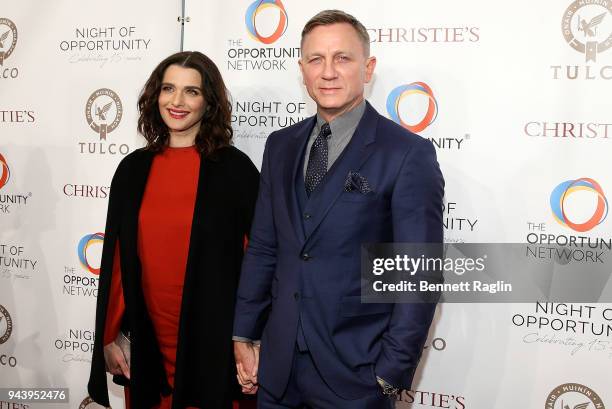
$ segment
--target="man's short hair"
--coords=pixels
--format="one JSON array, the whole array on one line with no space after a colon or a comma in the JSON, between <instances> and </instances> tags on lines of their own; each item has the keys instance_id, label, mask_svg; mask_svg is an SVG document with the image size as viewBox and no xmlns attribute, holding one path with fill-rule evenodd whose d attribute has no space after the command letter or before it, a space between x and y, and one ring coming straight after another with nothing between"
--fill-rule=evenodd
<instances>
[{"instance_id":1,"label":"man's short hair","mask_svg":"<svg viewBox=\"0 0 612 409\"><path fill-rule=\"evenodd\" d=\"M325 10L318 13L307 22L302 30L300 47L302 48L305 36L318 26L324 26L339 23L346 23L351 25L355 30L363 44L365 57L369 57L370 49L370 40L368 32L362 23L353 16L343 11L333 9L331 10Z\"/></svg>"}]
</instances>

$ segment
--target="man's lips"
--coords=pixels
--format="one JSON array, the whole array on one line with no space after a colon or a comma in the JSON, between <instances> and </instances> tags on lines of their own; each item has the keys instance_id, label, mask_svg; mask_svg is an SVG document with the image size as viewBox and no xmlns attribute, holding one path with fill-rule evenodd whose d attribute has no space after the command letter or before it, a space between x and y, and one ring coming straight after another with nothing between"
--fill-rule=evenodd
<instances>
[{"instance_id":1,"label":"man's lips","mask_svg":"<svg viewBox=\"0 0 612 409\"><path fill-rule=\"evenodd\" d=\"M189 111L180 110L176 109L168 109L169 114L172 118L177 119L182 119L186 117L189 113Z\"/></svg>"},{"instance_id":2,"label":"man's lips","mask_svg":"<svg viewBox=\"0 0 612 409\"><path fill-rule=\"evenodd\" d=\"M341 88L333 87L326 87L324 88L322 87L318 89L324 94L330 94L338 92L340 89Z\"/></svg>"}]
</instances>

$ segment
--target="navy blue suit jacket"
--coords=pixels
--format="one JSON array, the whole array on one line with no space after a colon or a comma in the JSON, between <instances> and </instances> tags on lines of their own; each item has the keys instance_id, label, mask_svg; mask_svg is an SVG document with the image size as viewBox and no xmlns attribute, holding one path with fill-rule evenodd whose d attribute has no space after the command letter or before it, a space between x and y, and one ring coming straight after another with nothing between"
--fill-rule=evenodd
<instances>
[{"instance_id":1,"label":"navy blue suit jacket","mask_svg":"<svg viewBox=\"0 0 612 409\"><path fill-rule=\"evenodd\" d=\"M443 241L442 210L444 183L432 144L380 115L369 104L349 144L311 196L307 215L299 205L296 180L303 177L303 157L306 145L316 121L316 116L273 133L268 138L263 157L259 194L248 247L243 264L238 294L233 335L261 340L259 382L276 397L282 396L290 376L299 320L311 355L324 380L340 396L347 399L359 398L370 392L376 384L375 375L400 388L409 388L435 311L435 304L362 304L360 298L360 252L362 243L393 242L438 243ZM343 189L349 172L357 172L367 179L372 192L365 194Z\"/></svg>"}]
</instances>

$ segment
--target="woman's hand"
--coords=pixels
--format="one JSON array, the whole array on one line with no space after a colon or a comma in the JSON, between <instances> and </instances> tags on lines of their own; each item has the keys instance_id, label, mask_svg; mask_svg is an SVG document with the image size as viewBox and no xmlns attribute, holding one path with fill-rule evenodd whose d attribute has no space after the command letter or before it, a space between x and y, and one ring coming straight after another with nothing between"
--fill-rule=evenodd
<instances>
[{"instance_id":1,"label":"woman's hand","mask_svg":"<svg viewBox=\"0 0 612 409\"><path fill-rule=\"evenodd\" d=\"M120 347L113 341L104 347L104 356L106 367L106 371L114 375L122 375L129 379L130 379L130 371L124 355Z\"/></svg>"}]
</instances>

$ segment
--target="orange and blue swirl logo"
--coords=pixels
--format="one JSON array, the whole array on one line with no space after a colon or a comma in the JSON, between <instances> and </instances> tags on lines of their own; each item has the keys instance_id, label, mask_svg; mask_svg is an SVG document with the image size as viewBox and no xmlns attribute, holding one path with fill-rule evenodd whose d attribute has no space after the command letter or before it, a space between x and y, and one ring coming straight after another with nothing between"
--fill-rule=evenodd
<instances>
[{"instance_id":1,"label":"orange and blue swirl logo","mask_svg":"<svg viewBox=\"0 0 612 409\"><path fill-rule=\"evenodd\" d=\"M288 24L288 17L284 6L280 0L256 0L247 9L245 17L245 21L247 29L252 38L264 44L271 44L278 40L286 31ZM280 16L278 24L274 32L268 36L264 36L258 31L256 22L258 14L268 8L274 8L278 9Z\"/></svg>"},{"instance_id":2,"label":"orange and blue swirl logo","mask_svg":"<svg viewBox=\"0 0 612 409\"><path fill-rule=\"evenodd\" d=\"M85 235L78 243L78 255L81 265L90 272L96 275L100 275L100 267L96 268L92 266L88 257L88 249L93 245L102 244L104 240L104 233L99 233L89 234Z\"/></svg>"},{"instance_id":3,"label":"orange and blue swirl logo","mask_svg":"<svg viewBox=\"0 0 612 409\"><path fill-rule=\"evenodd\" d=\"M608 202L600 185L594 180L590 178L578 178L580 179L564 181L557 186L552 192L550 198L550 204L555 220L564 227L568 227L578 232L587 232L603 222L606 218L608 214ZM565 204L568 197L578 191L586 191L594 193L597 197L597 204L593 214L587 221L579 223L571 220L568 214Z\"/></svg>"},{"instance_id":4,"label":"orange and blue swirl logo","mask_svg":"<svg viewBox=\"0 0 612 409\"><path fill-rule=\"evenodd\" d=\"M412 132L418 133L424 130L435 121L438 113L438 104L434 96L432 89L426 84L422 82L414 82L409 84L398 86L392 90L387 99L386 106L388 114L392 120ZM425 95L428 99L428 105L427 110L423 118L415 124L410 124L404 121L401 116L399 107L402 100L413 95Z\"/></svg>"},{"instance_id":5,"label":"orange and blue swirl logo","mask_svg":"<svg viewBox=\"0 0 612 409\"><path fill-rule=\"evenodd\" d=\"M8 182L10 178L10 170L6 161L3 155L1 153L0 156L0 189L5 186Z\"/></svg>"}]
</instances>

